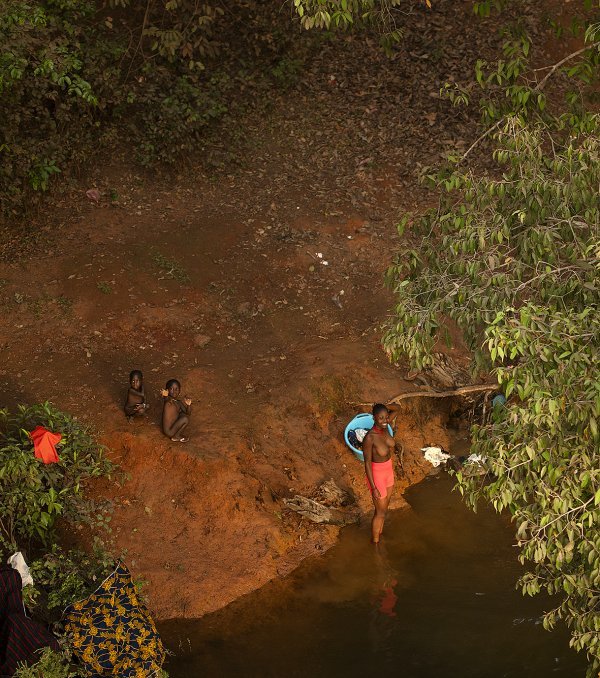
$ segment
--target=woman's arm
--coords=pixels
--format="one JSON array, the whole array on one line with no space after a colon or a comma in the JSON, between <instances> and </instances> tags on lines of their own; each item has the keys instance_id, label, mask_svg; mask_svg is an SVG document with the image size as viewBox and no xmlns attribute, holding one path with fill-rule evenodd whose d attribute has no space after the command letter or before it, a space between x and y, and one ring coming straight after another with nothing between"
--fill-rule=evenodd
<instances>
[{"instance_id":1,"label":"woman's arm","mask_svg":"<svg viewBox=\"0 0 600 678\"><path fill-rule=\"evenodd\" d=\"M375 499L380 499L381 495L374 482L372 470L373 442L370 434L367 434L363 442L363 451L365 470L368 481Z\"/></svg>"},{"instance_id":2,"label":"woman's arm","mask_svg":"<svg viewBox=\"0 0 600 678\"><path fill-rule=\"evenodd\" d=\"M390 405L386 405L388 412L389 419L390 423L395 421L399 413L400 409L401 408L399 404L388 404Z\"/></svg>"}]
</instances>

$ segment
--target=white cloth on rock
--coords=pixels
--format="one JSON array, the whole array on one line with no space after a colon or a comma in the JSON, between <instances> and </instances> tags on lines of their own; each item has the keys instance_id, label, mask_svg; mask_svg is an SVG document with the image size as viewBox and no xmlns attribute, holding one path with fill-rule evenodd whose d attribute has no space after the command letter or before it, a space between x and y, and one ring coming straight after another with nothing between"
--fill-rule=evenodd
<instances>
[{"instance_id":1,"label":"white cloth on rock","mask_svg":"<svg viewBox=\"0 0 600 678\"><path fill-rule=\"evenodd\" d=\"M440 447L429 446L420 449L424 452L425 459L431 463L435 468L441 464L446 462L450 458L450 454L444 453Z\"/></svg>"},{"instance_id":2,"label":"white cloth on rock","mask_svg":"<svg viewBox=\"0 0 600 678\"><path fill-rule=\"evenodd\" d=\"M21 576L22 583L22 587L29 585L33 585L33 580L28 565L27 565L21 552L17 552L8 558L7 562L12 568L17 570Z\"/></svg>"},{"instance_id":3,"label":"white cloth on rock","mask_svg":"<svg viewBox=\"0 0 600 678\"><path fill-rule=\"evenodd\" d=\"M475 464L484 465L487 460L486 458L481 455L476 454L472 454L465 460L465 464Z\"/></svg>"}]
</instances>

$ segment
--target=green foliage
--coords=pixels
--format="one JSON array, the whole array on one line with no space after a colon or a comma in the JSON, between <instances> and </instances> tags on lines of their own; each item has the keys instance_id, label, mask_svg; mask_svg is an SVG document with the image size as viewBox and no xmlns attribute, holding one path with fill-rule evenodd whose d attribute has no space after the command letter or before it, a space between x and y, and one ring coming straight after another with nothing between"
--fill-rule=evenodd
<instances>
[{"instance_id":1,"label":"green foliage","mask_svg":"<svg viewBox=\"0 0 600 678\"><path fill-rule=\"evenodd\" d=\"M189 283L190 279L188 274L177 261L169 259L160 253L155 251L152 255L153 262L160 269L163 278L172 278L183 284Z\"/></svg>"},{"instance_id":2,"label":"green foliage","mask_svg":"<svg viewBox=\"0 0 600 678\"><path fill-rule=\"evenodd\" d=\"M108 529L109 513L85 497L85 484L90 478L107 475L114 471L112 463L105 457L103 448L94 441L89 432L73 418L46 403L31 407L20 406L15 415L0 410L0 559L16 550L26 550L34 583L23 589L23 600L30 612L47 623L59 621L65 607L90 595L115 568L115 560L96 536L89 552L78 549L64 550L57 541L56 520L60 517L72 526L88 525ZM36 664L30 667L22 666L15 675L24 678L70 678L81 675L71 667L70 639L63 636L60 640L63 650L59 654L46 648ZM28 434L38 424L64 436L58 448L60 462L46 465L34 457L33 446Z\"/></svg>"},{"instance_id":3,"label":"green foliage","mask_svg":"<svg viewBox=\"0 0 600 678\"><path fill-rule=\"evenodd\" d=\"M303 66L302 60L296 59L292 59L285 57L278 61L271 71L274 78L280 87L286 89L294 85L298 79Z\"/></svg>"},{"instance_id":4,"label":"green foliage","mask_svg":"<svg viewBox=\"0 0 600 678\"><path fill-rule=\"evenodd\" d=\"M74 524L104 522L104 514L97 514L97 506L84 496L85 482L91 478L110 474L114 468L111 462L105 457L103 448L95 442L88 431L72 417L57 410L47 403L30 407L20 406L16 414L10 414L5 410L0 410L0 537L10 545L36 538L47 544L53 539L56 520L60 517ZM33 444L28 433L38 425L42 425L54 432L61 432L62 440L58 447L59 463L45 464L34 457Z\"/></svg>"},{"instance_id":5,"label":"green foliage","mask_svg":"<svg viewBox=\"0 0 600 678\"><path fill-rule=\"evenodd\" d=\"M187 0L164 0L149 3L125 0L111 1L110 6L121 9L115 19L92 0L66 0L58 2L39 0L5 0L0 6L0 191L6 211L18 209L25 201L36 202L68 164L83 161L103 143L114 143L120 137L131 139L141 163L175 162L193 147L206 126L226 112L221 92L229 86L227 78L202 75L205 59L216 55L218 44L210 37L223 10L219 3Z\"/></svg>"},{"instance_id":6,"label":"green foliage","mask_svg":"<svg viewBox=\"0 0 600 678\"><path fill-rule=\"evenodd\" d=\"M26 2L22 0L6 0L0 7L0 190L13 204L20 201L24 184L28 184L35 191L47 191L51 177L59 173L61 165L69 153L58 141L57 134L68 127L72 120L79 119L77 135L82 134L84 127L90 128L97 103L97 99L84 75L85 67L84 47L85 43L84 22L93 9L92 3L81 0L59 3Z\"/></svg>"},{"instance_id":7,"label":"green foliage","mask_svg":"<svg viewBox=\"0 0 600 678\"><path fill-rule=\"evenodd\" d=\"M67 652L58 653L49 648L44 648L40 654L40 660L31 666L21 665L14 674L14 678L73 678L79 674L70 669L70 659Z\"/></svg>"},{"instance_id":8,"label":"green foliage","mask_svg":"<svg viewBox=\"0 0 600 678\"><path fill-rule=\"evenodd\" d=\"M493 475L491 482L458 474L459 489L473 508L482 497L500 511L508 508L515 520L521 560L530 566L521 583L524 593L532 595L542 590L558 596L559 605L545 615L544 626L550 629L561 619L572 629L572 647L588 652L591 676L600 668L600 434L600 382L597 375L600 297L599 279L600 265L600 156L599 115L585 110L581 95L567 99L566 110L553 99L546 108L540 96L549 80L545 77L532 83L527 71L528 39L522 36L517 43L510 39L504 52L511 55L486 73L479 63L475 75L491 96L483 104L483 118L488 127L480 139L495 136L494 167L486 177L462 167L463 158L456 158L453 166L425 177L442 192L439 207L414 221L407 215L398 227L401 233L409 226L421 245L400 251L386 275L398 303L385 331L384 345L393 360L405 354L416 368L431 365L434 345L443 336L447 318L456 323L473 352L476 366L493 372L510 404L495 411L492 423L473 427L473 451L486 457ZM557 77L562 65L569 70L564 74L585 84L599 61L595 29L587 31L588 46L547 71Z\"/></svg>"},{"instance_id":9,"label":"green foliage","mask_svg":"<svg viewBox=\"0 0 600 678\"><path fill-rule=\"evenodd\" d=\"M490 16L494 11L499 12L506 5L508 0L480 0L473 3L474 12L482 18L486 18Z\"/></svg>"},{"instance_id":10,"label":"green foliage","mask_svg":"<svg viewBox=\"0 0 600 678\"><path fill-rule=\"evenodd\" d=\"M109 475L116 469L105 456L103 447L95 442L89 431L72 417L57 410L48 403L30 407L20 406L15 414L0 409L0 556L5 559L8 554L17 550L26 550L34 583L23 588L23 599L29 611L46 622L59 619L62 611L66 606L89 595L114 568L114 559L96 536L90 553L75 549L64 551L57 541L56 521L60 518L72 526L87 525L109 529L110 513L85 496L86 482L91 478ZM34 666L20 668L15 675L24 678L68 678L79 675L71 670L68 643L64 638L65 648L60 654L46 649ZM57 448L60 461L47 465L35 458L29 432L39 424L63 436Z\"/></svg>"},{"instance_id":11,"label":"green foliage","mask_svg":"<svg viewBox=\"0 0 600 678\"><path fill-rule=\"evenodd\" d=\"M14 678L75 678L81 675L70 666L70 654L66 651L57 653L49 648L45 648L40 654L40 659L37 663L30 667L22 666L14 673ZM162 668L155 678L168 678L168 673Z\"/></svg>"},{"instance_id":12,"label":"green foliage","mask_svg":"<svg viewBox=\"0 0 600 678\"><path fill-rule=\"evenodd\" d=\"M64 552L58 544L53 544L50 550L30 564L30 569L35 585L26 586L23 592L25 603L29 609L46 619L60 616L65 607L90 595L114 569L115 564L114 557L106 551L102 543L96 539L91 554L74 548Z\"/></svg>"},{"instance_id":13,"label":"green foliage","mask_svg":"<svg viewBox=\"0 0 600 678\"><path fill-rule=\"evenodd\" d=\"M583 34L584 45L557 63L544 68L530 69L529 60L534 47L530 37L519 23L503 29L506 38L503 48L503 57L491 65L484 60L477 61L475 68L475 81L465 86L455 83L446 83L441 91L456 105L468 103L470 96L478 87L482 94L479 102L483 122L485 126L499 125L506 117L519 116L523 119L541 120L554 126L558 121L564 128L571 128L576 124L580 130L590 130L588 117L585 113L585 100L593 97L593 90L584 88L595 80L600 62L600 24L575 15L570 33L576 35ZM564 101L555 100L552 107L548 110L547 86L560 77L569 86L563 89ZM494 0L475 4L475 9L481 16L488 16L492 9L499 10L506 4L511 4L506 0Z\"/></svg>"},{"instance_id":14,"label":"green foliage","mask_svg":"<svg viewBox=\"0 0 600 678\"><path fill-rule=\"evenodd\" d=\"M314 29L331 30L348 30L354 28L375 27L380 34L382 47L388 52L402 38L403 32L402 24L405 19L404 0L293 0L293 6L303 28L307 30ZM431 0L422 0L422 6L431 8Z\"/></svg>"},{"instance_id":15,"label":"green foliage","mask_svg":"<svg viewBox=\"0 0 600 678\"><path fill-rule=\"evenodd\" d=\"M134 135L139 141L137 148L137 159L143 166L149 166L157 162L174 163L187 151L193 148L209 125L223 116L228 110L222 93L229 87L229 79L224 75L213 74L200 84L194 76L187 74L174 77L169 69L163 69L158 73L153 66L144 70L149 74L149 81L141 97L131 94L129 102L135 111L138 102Z\"/></svg>"}]
</instances>

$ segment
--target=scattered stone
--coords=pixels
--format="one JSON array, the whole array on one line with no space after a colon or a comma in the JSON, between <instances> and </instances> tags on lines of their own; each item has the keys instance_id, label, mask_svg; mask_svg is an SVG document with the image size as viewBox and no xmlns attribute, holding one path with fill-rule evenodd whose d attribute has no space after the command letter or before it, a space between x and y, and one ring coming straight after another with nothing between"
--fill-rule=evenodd
<instances>
[{"instance_id":1,"label":"scattered stone","mask_svg":"<svg viewBox=\"0 0 600 678\"><path fill-rule=\"evenodd\" d=\"M211 336L205 335L199 334L201 335L196 335L194 339L194 345L199 348L203 348L206 347L211 340Z\"/></svg>"},{"instance_id":2,"label":"scattered stone","mask_svg":"<svg viewBox=\"0 0 600 678\"><path fill-rule=\"evenodd\" d=\"M86 197L90 200L96 203L98 203L100 200L101 195L99 190L95 188L86 191Z\"/></svg>"}]
</instances>

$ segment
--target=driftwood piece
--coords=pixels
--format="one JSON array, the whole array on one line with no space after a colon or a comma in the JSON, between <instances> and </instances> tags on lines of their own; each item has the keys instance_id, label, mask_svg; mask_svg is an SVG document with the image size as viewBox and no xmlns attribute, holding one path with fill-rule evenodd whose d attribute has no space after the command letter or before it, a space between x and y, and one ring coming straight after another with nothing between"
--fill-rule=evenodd
<instances>
[{"instance_id":1,"label":"driftwood piece","mask_svg":"<svg viewBox=\"0 0 600 678\"><path fill-rule=\"evenodd\" d=\"M472 393L496 390L500 387L496 384L484 384L468 386L464 386L453 390L436 392L437 391L417 391L399 394L388 401L388 404L396 404L405 399L413 397L450 397L464 395Z\"/></svg>"},{"instance_id":2,"label":"driftwood piece","mask_svg":"<svg viewBox=\"0 0 600 678\"><path fill-rule=\"evenodd\" d=\"M356 516L347 510L342 510L338 507L346 506L353 503L354 499L350 494L339 487L334 480L330 479L322 484L317 490L315 495L318 500L297 495L290 499L286 498L282 501L287 508L300 514L316 523L325 523L339 525L345 525L356 521Z\"/></svg>"},{"instance_id":3,"label":"driftwood piece","mask_svg":"<svg viewBox=\"0 0 600 678\"><path fill-rule=\"evenodd\" d=\"M287 508L300 514L315 523L324 523L338 525L345 525L356 520L355 516L349 513L333 507L328 507L321 503L309 498L300 495L296 495L290 499L283 499L283 503Z\"/></svg>"},{"instance_id":4,"label":"driftwood piece","mask_svg":"<svg viewBox=\"0 0 600 678\"><path fill-rule=\"evenodd\" d=\"M347 492L343 490L337 485L333 479L330 479L322 484L318 489L316 495L316 499L320 502L328 506L347 506L353 502L352 496Z\"/></svg>"},{"instance_id":5,"label":"driftwood piece","mask_svg":"<svg viewBox=\"0 0 600 678\"><path fill-rule=\"evenodd\" d=\"M460 396L472 393L496 390L499 388L498 383L494 384L486 384L467 386L462 387L449 391L415 391L399 394L387 401L387 404L397 404L402 400L414 397L435 397L433 398ZM372 403L360 402L362 403L352 403L356 405L372 407Z\"/></svg>"},{"instance_id":6,"label":"driftwood piece","mask_svg":"<svg viewBox=\"0 0 600 678\"><path fill-rule=\"evenodd\" d=\"M471 378L469 372L459 365L448 355L441 353L435 353L433 365L425 369L425 373L438 383L441 387L451 389L466 385L470 382Z\"/></svg>"}]
</instances>

